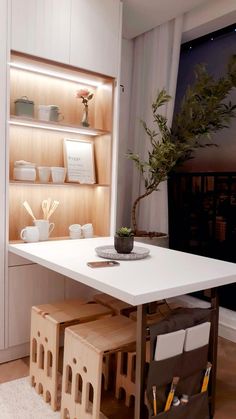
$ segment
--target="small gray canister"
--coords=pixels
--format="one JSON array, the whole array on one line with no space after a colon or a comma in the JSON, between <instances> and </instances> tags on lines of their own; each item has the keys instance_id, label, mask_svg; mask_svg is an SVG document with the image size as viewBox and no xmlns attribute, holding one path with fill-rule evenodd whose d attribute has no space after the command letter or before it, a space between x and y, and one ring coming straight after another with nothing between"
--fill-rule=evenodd
<instances>
[{"instance_id":1,"label":"small gray canister","mask_svg":"<svg viewBox=\"0 0 236 419\"><path fill-rule=\"evenodd\" d=\"M34 103L31 99L30 101L27 96L23 96L15 101L15 115L30 118L34 118Z\"/></svg>"},{"instance_id":2,"label":"small gray canister","mask_svg":"<svg viewBox=\"0 0 236 419\"><path fill-rule=\"evenodd\" d=\"M64 119L64 116L60 113L59 108L58 106L54 105L50 105L50 121L58 122Z\"/></svg>"},{"instance_id":3,"label":"small gray canister","mask_svg":"<svg viewBox=\"0 0 236 419\"><path fill-rule=\"evenodd\" d=\"M59 107L55 105L50 105L50 121L54 121L56 122L58 121L59 113Z\"/></svg>"}]
</instances>

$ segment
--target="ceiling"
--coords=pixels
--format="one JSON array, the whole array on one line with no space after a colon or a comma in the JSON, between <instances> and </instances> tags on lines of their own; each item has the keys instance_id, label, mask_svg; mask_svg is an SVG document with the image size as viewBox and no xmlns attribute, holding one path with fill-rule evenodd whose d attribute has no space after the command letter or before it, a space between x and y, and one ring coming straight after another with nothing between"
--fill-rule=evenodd
<instances>
[{"instance_id":1,"label":"ceiling","mask_svg":"<svg viewBox=\"0 0 236 419\"><path fill-rule=\"evenodd\" d=\"M196 7L201 4L211 0L123 0L123 37L127 39L131 39L171 19Z\"/></svg>"}]
</instances>

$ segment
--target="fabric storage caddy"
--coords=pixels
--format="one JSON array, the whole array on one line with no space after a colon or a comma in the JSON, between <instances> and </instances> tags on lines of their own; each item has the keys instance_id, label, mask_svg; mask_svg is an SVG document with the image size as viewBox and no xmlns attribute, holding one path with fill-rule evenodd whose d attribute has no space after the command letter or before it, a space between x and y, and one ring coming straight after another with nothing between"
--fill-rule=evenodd
<instances>
[{"instance_id":1,"label":"fabric storage caddy","mask_svg":"<svg viewBox=\"0 0 236 419\"><path fill-rule=\"evenodd\" d=\"M162 335L201 324L210 321L211 315L211 311L207 309L201 309L179 308L173 310L169 316L157 324L150 325L150 362L147 380L147 395L149 415L149 419L155 418L158 419L209 419L208 391L201 392L202 385L208 361L208 345L197 348L166 359L155 361L154 356L157 336ZM176 387L175 396L180 398L184 393L190 397L187 405L171 406L169 411L164 411L166 402L171 385L173 377L179 377L179 381ZM156 386L156 394L157 414L154 416L153 403L153 386Z\"/></svg>"}]
</instances>

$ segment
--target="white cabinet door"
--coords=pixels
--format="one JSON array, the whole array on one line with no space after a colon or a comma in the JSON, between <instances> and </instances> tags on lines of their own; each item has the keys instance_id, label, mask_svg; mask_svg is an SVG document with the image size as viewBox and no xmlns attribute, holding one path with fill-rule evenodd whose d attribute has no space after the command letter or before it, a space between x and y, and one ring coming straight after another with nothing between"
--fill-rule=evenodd
<instances>
[{"instance_id":1,"label":"white cabinet door","mask_svg":"<svg viewBox=\"0 0 236 419\"><path fill-rule=\"evenodd\" d=\"M94 295L98 293L98 291L92 288L69 278L65 278L65 299L74 299L78 298L79 299L92 300Z\"/></svg>"},{"instance_id":2,"label":"white cabinet door","mask_svg":"<svg viewBox=\"0 0 236 419\"><path fill-rule=\"evenodd\" d=\"M120 51L121 27L120 29L121 4L119 0L72 0L71 29L71 44L70 63L77 67L89 70L113 77L117 77L118 73Z\"/></svg>"},{"instance_id":3,"label":"white cabinet door","mask_svg":"<svg viewBox=\"0 0 236 419\"><path fill-rule=\"evenodd\" d=\"M10 267L8 280L9 284L9 297L8 301L9 331L8 342L9 346L14 346L29 342L30 336L30 325L31 309L32 305L42 304L49 302L64 300L64 276L60 275L41 266L35 264L33 265Z\"/></svg>"},{"instance_id":4,"label":"white cabinet door","mask_svg":"<svg viewBox=\"0 0 236 419\"><path fill-rule=\"evenodd\" d=\"M40 57L65 63L69 63L70 22L70 0L12 0L12 28L11 47L13 50L29 54Z\"/></svg>"}]
</instances>

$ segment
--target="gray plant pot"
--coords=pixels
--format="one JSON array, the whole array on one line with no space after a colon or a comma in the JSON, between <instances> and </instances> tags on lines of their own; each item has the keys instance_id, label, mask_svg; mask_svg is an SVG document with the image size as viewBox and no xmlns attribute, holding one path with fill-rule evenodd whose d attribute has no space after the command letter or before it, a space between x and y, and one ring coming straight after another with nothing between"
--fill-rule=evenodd
<instances>
[{"instance_id":1,"label":"gray plant pot","mask_svg":"<svg viewBox=\"0 0 236 419\"><path fill-rule=\"evenodd\" d=\"M131 252L133 248L134 237L133 236L129 237L123 237L115 236L114 239L114 246L117 253L126 254L131 253Z\"/></svg>"}]
</instances>

